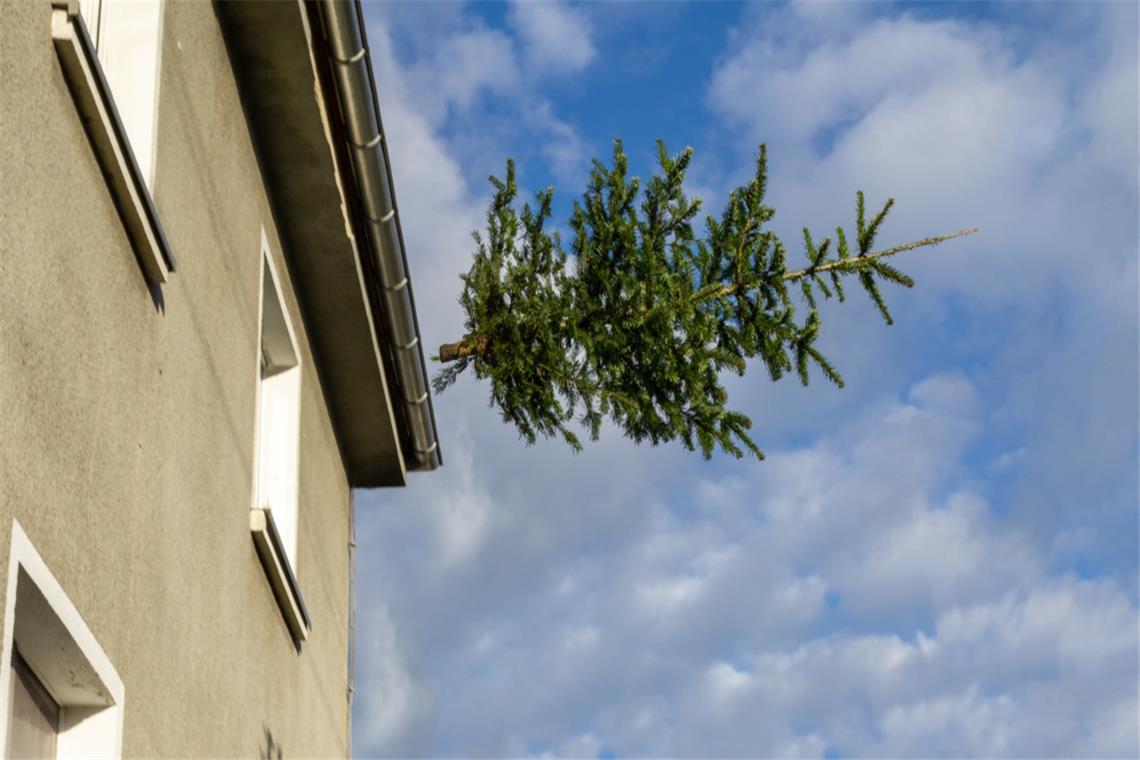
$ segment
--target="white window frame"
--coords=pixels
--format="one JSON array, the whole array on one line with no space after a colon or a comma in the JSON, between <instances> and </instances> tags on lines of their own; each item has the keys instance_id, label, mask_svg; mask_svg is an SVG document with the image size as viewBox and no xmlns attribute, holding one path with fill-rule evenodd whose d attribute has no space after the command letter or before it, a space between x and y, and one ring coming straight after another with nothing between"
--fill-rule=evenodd
<instances>
[{"instance_id":1,"label":"white window frame","mask_svg":"<svg viewBox=\"0 0 1140 760\"><path fill-rule=\"evenodd\" d=\"M0 748L8 746L8 718L12 688L12 651L17 644L22 655L61 709L56 758L121 758L125 696L124 685L108 657L18 522L12 521L0 677L0 694L4 697L0 713ZM66 656L70 665L53 670L53 659ZM35 604L17 604L27 599L35 599ZM17 628L26 640L16 641Z\"/></svg>"},{"instance_id":2,"label":"white window frame","mask_svg":"<svg viewBox=\"0 0 1140 760\"><path fill-rule=\"evenodd\" d=\"M108 0L53 0L51 33L64 75L133 247L148 280L160 285L176 267L151 195L154 178L154 157L157 129L159 68L161 57L163 5L157 0L146 3L114 3ZM102 49L98 50L83 13L95 18Z\"/></svg>"},{"instance_id":3,"label":"white window frame","mask_svg":"<svg viewBox=\"0 0 1140 760\"><path fill-rule=\"evenodd\" d=\"M153 191L161 64L162 36L165 2L161 0L78 0L79 12L83 19L126 131L131 148L147 187Z\"/></svg>"},{"instance_id":4,"label":"white window frame","mask_svg":"<svg viewBox=\"0 0 1140 760\"><path fill-rule=\"evenodd\" d=\"M259 300L257 378L253 491L250 518L251 533L276 598L292 634L298 642L307 638L311 623L297 583L299 518L299 478L302 358L295 332L266 234L262 228Z\"/></svg>"}]
</instances>

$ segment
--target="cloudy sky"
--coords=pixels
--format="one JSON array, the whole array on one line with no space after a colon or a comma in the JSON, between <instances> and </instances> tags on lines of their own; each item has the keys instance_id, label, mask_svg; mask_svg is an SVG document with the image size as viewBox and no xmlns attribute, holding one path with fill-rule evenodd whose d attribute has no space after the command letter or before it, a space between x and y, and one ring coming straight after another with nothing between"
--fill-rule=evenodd
<instances>
[{"instance_id":1,"label":"cloudy sky","mask_svg":"<svg viewBox=\"0 0 1140 760\"><path fill-rule=\"evenodd\" d=\"M1137 5L1130 4L658 4L368 4L365 11L425 344L461 338L458 273L466 269L488 195L486 177L514 155L527 192L555 185L561 214L583 186L590 159L623 137L637 174L650 172L654 138L696 150L689 185L713 212L750 173L757 143L769 144L774 229L793 250L803 224L818 234L853 222L856 189L876 208L890 194L898 201L878 240L885 245L977 226L979 234L899 260L919 286L886 293L898 322L888 329L864 298L826 308L821 346L844 374L848 387L768 381L760 366L729 385L732 402L751 416L767 461L698 458L678 446L638 447L611 431L577 457L556 440L527 447L487 404L487 388L466 377L434 402L446 467L411 477L407 489L358 493L359 613L354 749L358 755L571 756L1136 756L1138 652Z\"/></svg>"}]
</instances>

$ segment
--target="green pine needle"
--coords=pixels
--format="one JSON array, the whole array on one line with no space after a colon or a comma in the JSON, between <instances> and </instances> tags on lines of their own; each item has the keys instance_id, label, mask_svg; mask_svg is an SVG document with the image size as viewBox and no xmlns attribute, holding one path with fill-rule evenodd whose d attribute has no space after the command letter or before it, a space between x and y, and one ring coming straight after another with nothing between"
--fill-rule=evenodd
<instances>
[{"instance_id":1,"label":"green pine needle","mask_svg":"<svg viewBox=\"0 0 1140 760\"><path fill-rule=\"evenodd\" d=\"M786 250L777 236L765 227L776 212L763 202L767 187L767 150L761 144L753 178L731 193L722 214L701 219L701 235L695 229L701 199L688 197L682 188L693 150L670 155L662 141L657 142L658 171L645 183L628 175L628 158L619 139L608 164L594 160L585 192L571 207L566 248L557 233L548 230L555 190L547 188L519 208L515 163L508 159L504 178L490 177L493 192L483 233L474 232L475 252L470 270L461 276L464 338L439 350L443 366L432 382L438 394L469 369L490 384L490 402L527 443L557 435L577 452L583 444L565 425L575 419L595 441L606 418L633 441L677 442L709 459L717 449L732 456L764 456L749 434L753 421L727 406L729 396L720 379L724 370L744 375L751 360L758 360L774 382L793 370L806 386L811 364L840 389L844 379L815 345L823 326L813 288L844 303L843 279L855 275L888 325L893 322L875 278L910 288L915 282L882 258L968 233L928 239L873 254L870 249L894 202L891 198L868 224L863 193L856 193L857 254L853 257L843 228L837 227L833 255L829 237L816 244L807 228L802 229L808 268L788 272ZM788 288L799 279L807 316L798 316Z\"/></svg>"}]
</instances>

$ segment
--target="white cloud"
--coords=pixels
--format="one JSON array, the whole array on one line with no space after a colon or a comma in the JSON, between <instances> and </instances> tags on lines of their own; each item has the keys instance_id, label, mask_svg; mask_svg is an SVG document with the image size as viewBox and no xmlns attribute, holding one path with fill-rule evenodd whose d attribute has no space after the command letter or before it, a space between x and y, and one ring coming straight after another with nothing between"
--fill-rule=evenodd
<instances>
[{"instance_id":1,"label":"white cloud","mask_svg":"<svg viewBox=\"0 0 1140 760\"><path fill-rule=\"evenodd\" d=\"M825 307L821 346L849 382L843 393L805 392L787 382L770 387L745 380L732 386L733 397L765 410L761 428L778 437L848 413L867 402L862 390L875 385L894 387L907 380L915 355L930 352L932 335L947 341L944 362L958 361L965 347L982 346L997 333L997 324L965 335L946 329L951 308L963 304L1000 310L975 319L1002 319L1032 307L1047 309L1053 288L1075 289L1092 303L1128 303L1128 296L1103 297L1107 282L1093 282L1100 267L1074 272L1069 253L1076 247L1110 248L1111 264L1128 266L1116 236L1103 241L1104 209L1063 209L1066 187L1101 185L1103 177L1083 170L1065 177L1050 175L1071 134L1068 85L1037 57L1019 58L1008 40L986 25L897 17L850 25L844 33L803 39L797 24L774 11L736 35L741 43L716 66L708 100L741 143L740 165L759 139L771 143L769 197L778 210L774 227L794 249L802 223L820 237L841 224L851 232L855 189L864 189L873 212L891 195L899 200L878 238L879 247L976 226L980 234L900 257L895 263L919 282L912 292L888 286L884 292L898 323L886 331L858 288L849 287L849 304ZM1005 325L1010 341L1039 334L1029 322L1022 328Z\"/></svg>"},{"instance_id":2,"label":"white cloud","mask_svg":"<svg viewBox=\"0 0 1140 760\"><path fill-rule=\"evenodd\" d=\"M705 677L721 700L700 725L688 726L693 749L705 755L737 751L761 754L790 740L736 722L737 715L769 716L776 726L811 725L819 739L844 754L908 757L934 755L979 756L1129 756L1136 752L1135 688L1135 609L1120 589L1064 579L1023 596L1012 596L993 604L950 608L938 623L933 637L918 633L911 640L879 635L842 635L812 640L786 652L759 652L744 669L719 663ZM1088 641L1080 653L1068 649L1074 641ZM1052 724L1054 713L1066 716L1060 725ZM1097 653L1090 661L1085 654L1095 649ZM1058 701L1045 711L1049 699Z\"/></svg>"},{"instance_id":3,"label":"white cloud","mask_svg":"<svg viewBox=\"0 0 1140 760\"><path fill-rule=\"evenodd\" d=\"M572 738L561 745L556 753L549 755L553 757L564 758L597 758L602 747L597 737L588 732Z\"/></svg>"},{"instance_id":4,"label":"white cloud","mask_svg":"<svg viewBox=\"0 0 1140 760\"><path fill-rule=\"evenodd\" d=\"M396 62L388 28L374 23L368 30L375 73L379 81L385 131L390 151L418 313L426 345L430 347L454 339L453 326L463 324L455 297L458 273L465 270L470 248L470 231L479 226L482 216L481 195L468 189L460 164L436 134L432 119L424 115L433 108L423 104L417 106L416 93L421 91Z\"/></svg>"},{"instance_id":5,"label":"white cloud","mask_svg":"<svg viewBox=\"0 0 1140 760\"><path fill-rule=\"evenodd\" d=\"M845 563L846 569L836 587L868 616L887 614L891 619L901 620L930 614L966 600L984 599L1001 593L1004 589L1024 586L1039 577L1044 565L1029 543L1019 536L1002 534L987 518L987 505L973 493L954 493L944 508L921 507L910 510L867 541Z\"/></svg>"},{"instance_id":6,"label":"white cloud","mask_svg":"<svg viewBox=\"0 0 1140 760\"><path fill-rule=\"evenodd\" d=\"M537 69L537 73L575 73L584 69L595 57L596 51L593 45L588 21L584 15L567 3L554 1L542 2L527 0L516 0L510 6L509 21L522 43L527 64Z\"/></svg>"},{"instance_id":7,"label":"white cloud","mask_svg":"<svg viewBox=\"0 0 1140 760\"><path fill-rule=\"evenodd\" d=\"M941 696L937 698L889 708L878 723L888 745L905 748L920 748L923 753L941 754L945 752L953 754L990 757L1010 754L1008 727L1016 720L1017 706L1008 696L1002 695L988 699L979 697L976 689L970 688L961 694Z\"/></svg>"},{"instance_id":8,"label":"white cloud","mask_svg":"<svg viewBox=\"0 0 1140 760\"><path fill-rule=\"evenodd\" d=\"M384 49L379 57L373 52L375 73L382 78L382 106L385 118L392 107L408 110L427 120L432 128L438 128L450 115L468 115L481 98L494 95L507 96L517 93L522 85L520 66L514 44L506 33L475 23L461 23L462 17L456 23L439 28L421 56L403 66L395 64L389 27L376 24L369 31L370 43L374 34L380 38ZM397 94L390 91L393 78L401 83ZM399 105L393 105L398 97Z\"/></svg>"},{"instance_id":9,"label":"white cloud","mask_svg":"<svg viewBox=\"0 0 1140 760\"><path fill-rule=\"evenodd\" d=\"M523 77L516 47L508 35L466 15L442 14L438 29L423 29L419 15L406 20L395 5L379 4L370 7L382 21L373 21L368 32L398 196L424 342L429 348L457 339L463 322L456 301L460 273L468 269L472 250L470 231L481 228L489 186L484 182L488 173L501 174L506 156L524 159L533 155L547 162L558 179L579 183L587 161L586 148L575 128L559 116L534 79ZM399 60L392 38L412 33L421 40L422 51L410 60ZM488 116L489 103L497 100L510 104L510 116L501 119Z\"/></svg>"},{"instance_id":10,"label":"white cloud","mask_svg":"<svg viewBox=\"0 0 1140 760\"><path fill-rule=\"evenodd\" d=\"M945 490L974 432L975 390L964 377L939 375L917 382L907 394L913 403L879 403L834 436L797 451L773 452L768 462L724 483L681 461L669 502L692 508L685 519L657 500L671 487L640 477L661 452L625 451L616 478L598 461L584 465L598 489L593 495L551 492L559 456L523 457L529 464L489 490L504 520L469 571L470 586L439 582L442 554L419 551L438 531L425 491L397 501L415 520L396 539L416 560L377 556L371 574L401 578L408 591L388 590L429 629L453 620L460 629L422 644L435 654L430 673L449 682L450 739L432 751L494 754L605 748L620 754L711 755L810 754L836 748L844 754L1068 754L1129 752L1127 708L1134 700L1136 609L1117 582L1048 577L1043 558L1023 536L996 521L976 493ZM539 539L553 523L561 545ZM590 726L586 734L561 734L566 725ZM504 568L488 559L503 553L513 556ZM529 494L537 487L547 496L538 502Z\"/></svg>"},{"instance_id":11,"label":"white cloud","mask_svg":"<svg viewBox=\"0 0 1140 760\"><path fill-rule=\"evenodd\" d=\"M525 118L535 131L546 136L546 141L539 149L554 177L566 188L574 188L583 186L590 158L587 147L574 127L555 115L549 102L541 101L535 106L525 109Z\"/></svg>"},{"instance_id":12,"label":"white cloud","mask_svg":"<svg viewBox=\"0 0 1140 760\"><path fill-rule=\"evenodd\" d=\"M748 28L714 77L712 102L743 141L775 133L787 150L773 151L771 194L784 221L848 219L856 180L876 197L897 192L902 234L979 223L988 243L916 258L920 289L897 295L899 326L885 331L863 303L825 314L825 335L850 383L842 393L770 385L751 374L730 390L757 423L766 463L701 462L674 447L636 448L612 432L575 458L556 443L527 447L485 407L485 388L466 382L436 400L447 466L398 490L359 495L362 618L355 749L362 754L749 755L881 754L1134 755L1137 749L1135 576L1080 580L1056 569L1104 546L1103 520L1121 511L1113 496L1134 482L1135 367L1113 349L1135 350L1135 254L1120 247L1118 204L1128 181L1108 156L1129 143L1127 39L1076 98L1072 71L1017 52L992 26L917 20L831 22L822 17L794 27L804 48L781 48L774 29ZM452 339L461 316L453 298L483 211L480 189L465 181L519 135L552 130L555 140L534 149L558 170L571 175L584 152L572 120L535 94L535 81L506 71L535 51L485 27L458 12L428 34L442 52L397 60L385 27L370 29L425 343ZM994 514L992 482L1022 473L1011 515ZM480 109L487 98L509 99L518 122L505 131ZM590 59L572 44L545 73L582 71ZM1072 124L1088 124L1092 141L1069 154ZM991 310L957 310L954 331L945 326L949 298ZM451 40L465 40L470 51L452 62L444 52ZM1074 251L1105 250L1072 273ZM965 360L958 342L994 346ZM1116 188L1075 199L1066 188ZM1124 552L1134 546L1135 530L1115 536ZM484 54L469 73L447 69ZM979 451L995 429L1008 436ZM1031 434L1007 434L1014 424L1028 424Z\"/></svg>"},{"instance_id":13,"label":"white cloud","mask_svg":"<svg viewBox=\"0 0 1140 760\"><path fill-rule=\"evenodd\" d=\"M1134 252L1119 250L1118 235L1106 238L1106 220L1120 211L1076 197L1068 188L1120 185L1124 174L1135 173L1135 34L1130 41L1115 28L1113 11L1088 47L1107 61L1057 68L1048 49L1026 56L1017 39L994 26L959 20L923 20L908 13L849 26L843 35L820 37L768 33L789 20L778 12L764 18L716 68L709 88L709 105L731 125L748 151L759 139L772 143L772 197L793 231L803 222L821 231L851 225L854 190L863 189L875 209L891 194L899 200L879 240L884 243L978 227L980 234L899 260L905 270L919 274L923 294L956 290L971 299L997 303L1040 298L1057 281L1086 292L1098 287L1099 269L1073 271L1070 251L1093 246L1121 267L1135 259ZM1130 162L1106 158L1132 155Z\"/></svg>"},{"instance_id":14,"label":"white cloud","mask_svg":"<svg viewBox=\"0 0 1140 760\"><path fill-rule=\"evenodd\" d=\"M1090 154L1104 169L1115 174L1121 183L1135 191L1138 173L1137 156L1138 130L1138 113L1135 107L1138 87L1137 45L1135 9L1123 5L1108 9L1106 23L1108 37L1102 46L1103 53L1107 58L1102 76L1083 92L1079 116L1082 125L1093 132Z\"/></svg>"},{"instance_id":15,"label":"white cloud","mask_svg":"<svg viewBox=\"0 0 1140 760\"><path fill-rule=\"evenodd\" d=\"M502 32L488 30L475 30L458 34L447 40L445 45L441 46L439 55L448 57L447 66L441 66L437 60L428 70L426 79L430 78L430 83L424 82L423 92L430 93L459 108L468 108L482 90L499 91L508 90L516 84L518 69L509 40Z\"/></svg>"},{"instance_id":16,"label":"white cloud","mask_svg":"<svg viewBox=\"0 0 1140 760\"><path fill-rule=\"evenodd\" d=\"M976 411L978 404L978 395L972 384L962 374L945 374L927 378L916 384L911 390L909 395L911 400L928 408L939 409L962 415L971 415Z\"/></svg>"},{"instance_id":17,"label":"white cloud","mask_svg":"<svg viewBox=\"0 0 1140 760\"><path fill-rule=\"evenodd\" d=\"M857 21L868 12L869 3L860 2L856 0L792 0L790 4L791 11L797 18L817 26L830 30L838 29Z\"/></svg>"},{"instance_id":18,"label":"white cloud","mask_svg":"<svg viewBox=\"0 0 1140 760\"><path fill-rule=\"evenodd\" d=\"M997 51L987 50L986 42L993 42L992 36L948 22L928 23L904 19L883 19L857 28L850 38L817 47L801 36L784 37L764 33L769 25L774 29L783 22L779 16L759 22L758 34L743 36L744 44L716 68L710 87L710 102L717 111L745 128L749 136L762 135L774 141L810 138L819 130L846 122L859 121L885 99L919 95L945 83L986 77Z\"/></svg>"},{"instance_id":19,"label":"white cloud","mask_svg":"<svg viewBox=\"0 0 1140 760\"><path fill-rule=\"evenodd\" d=\"M913 291L885 294L900 322L888 335L858 302L826 311L821 345L850 382L842 394L807 394L787 385L754 390L742 382L740 397L764 409L770 435L801 430L867 403L862 387L903 383L915 363L970 364L973 377L985 389L986 430L1011 438L1005 476L1014 479L1011 514L1045 548L1057 534L1100 522L1097 538L1078 553L1125 562L1135 555L1136 328L1136 7L1122 4L1099 6L1003 6L1013 23L986 23L963 16L931 21L908 9L833 33L802 32L776 11L742 30L714 74L708 100L744 145L773 138L771 191L781 235L805 222L820 234L838 222L850 228L853 190L866 189L872 208L891 194L899 199L878 241L885 245L975 226L979 234L897 260L919 283ZM1074 552L1059 552L1060 568L1078 561Z\"/></svg>"},{"instance_id":20,"label":"white cloud","mask_svg":"<svg viewBox=\"0 0 1140 760\"><path fill-rule=\"evenodd\" d=\"M365 588L361 594L361 630L367 634L358 638L357 660L361 664L356 675L354 742L358 748L384 747L387 751L406 755L430 752L436 723L438 707L433 689L410 665L412 657L403 642L384 599Z\"/></svg>"},{"instance_id":21,"label":"white cloud","mask_svg":"<svg viewBox=\"0 0 1140 760\"><path fill-rule=\"evenodd\" d=\"M476 476L473 452L468 446L459 445L455 447L453 455L449 457L449 466L457 471L447 490L428 500L425 505L425 513L433 523L437 539L437 549L434 554L442 569L450 570L473 560L484 545L492 518L493 502L482 481Z\"/></svg>"}]
</instances>

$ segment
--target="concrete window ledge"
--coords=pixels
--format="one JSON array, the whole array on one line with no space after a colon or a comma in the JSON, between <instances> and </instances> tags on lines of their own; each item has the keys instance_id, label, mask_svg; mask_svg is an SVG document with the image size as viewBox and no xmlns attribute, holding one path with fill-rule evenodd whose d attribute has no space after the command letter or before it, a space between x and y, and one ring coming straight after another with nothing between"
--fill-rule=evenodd
<instances>
[{"instance_id":1,"label":"concrete window ledge","mask_svg":"<svg viewBox=\"0 0 1140 760\"><path fill-rule=\"evenodd\" d=\"M165 283L170 272L174 271L174 260L148 189L133 153L93 45L79 11L78 3L56 0L53 4L51 24L52 36L64 75L133 247L148 281L157 284Z\"/></svg>"},{"instance_id":2,"label":"concrete window ledge","mask_svg":"<svg viewBox=\"0 0 1140 760\"><path fill-rule=\"evenodd\" d=\"M250 525L253 540L276 599L292 635L297 643L306 639L311 629L311 622L295 577L291 569L280 537L274 523L271 510L267 508L253 508L250 514Z\"/></svg>"}]
</instances>

